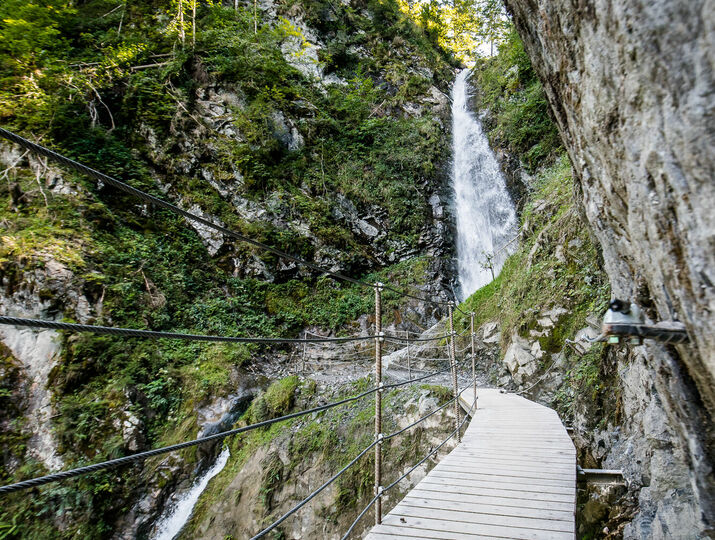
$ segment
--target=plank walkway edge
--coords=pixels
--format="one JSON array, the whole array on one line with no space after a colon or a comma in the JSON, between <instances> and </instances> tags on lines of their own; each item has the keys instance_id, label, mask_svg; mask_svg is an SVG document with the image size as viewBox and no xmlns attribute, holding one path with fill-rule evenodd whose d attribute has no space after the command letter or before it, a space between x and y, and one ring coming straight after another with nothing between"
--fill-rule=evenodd
<instances>
[{"instance_id":1,"label":"plank walkway edge","mask_svg":"<svg viewBox=\"0 0 715 540\"><path fill-rule=\"evenodd\" d=\"M383 519L383 523L372 528L365 538L369 540L431 539L466 539L503 538L530 540L575 539L576 481L576 452L572 441L555 411L517 395L480 387L478 393L477 409L473 410L473 389L466 390L459 399L462 409L472 417L460 443L431 470Z\"/></svg>"}]
</instances>

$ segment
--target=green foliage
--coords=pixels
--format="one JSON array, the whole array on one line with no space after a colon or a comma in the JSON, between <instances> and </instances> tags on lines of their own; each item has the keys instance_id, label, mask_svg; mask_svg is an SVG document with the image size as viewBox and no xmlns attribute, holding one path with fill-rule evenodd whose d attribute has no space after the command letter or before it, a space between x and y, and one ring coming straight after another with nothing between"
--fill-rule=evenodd
<instances>
[{"instance_id":1,"label":"green foliage","mask_svg":"<svg viewBox=\"0 0 715 540\"><path fill-rule=\"evenodd\" d=\"M77 3L7 1L0 4L0 121L6 126L145 191L197 206L247 236L310 259L318 246L334 250L351 275L398 284L423 284L427 260L417 259L381 269L373 254L395 240L418 248L421 227L432 216L419 187L438 181L445 135L435 117L387 119L384 112L424 95L433 83L444 87L452 77L451 57L439 49L391 2L369 1L364 10L323 1L300 2L308 21L330 37L320 67L345 79L347 86L319 85L287 63L280 48L289 41L305 39L290 23L257 24L251 9L230 9L213 2L198 3L195 46L191 41L186 10L181 26L177 3L116 3L104 0ZM242 262L257 257L271 270L280 265L277 257L241 244L226 247L214 259L208 256L199 236L182 220L86 178L63 171L61 181L74 192L69 196L46 189L49 172L42 170L39 178L23 161L0 183L2 235L0 265L3 279L15 286L26 271L42 270L53 260L73 271L76 287L101 309L96 324L205 334L294 336L309 323L337 330L374 308L372 291L293 273L279 276L275 283L233 276L234 258ZM54 411L53 427L68 467L128 454L119 427L129 413L140 419L142 439L147 448L196 436L196 408L231 389L241 366L265 351L265 347L161 340L147 341L87 335L64 335L62 358L50 376ZM115 470L85 478L65 489L46 488L34 499L11 498L7 505L11 536L104 538L144 478L135 471ZM229 200L199 173L205 169L232 194L259 201L292 223L307 224L318 240L267 221L243 221ZM202 125L199 99L207 88L226 90L236 96L232 112L234 136L223 136ZM382 245L355 235L345 220L333 216L337 193L348 197L361 212L379 212L387 224ZM258 419L279 416L292 408L298 381L288 378L255 401L249 414ZM6 422L0 437L6 456L22 457L27 439L21 422ZM2 478L10 482L46 472L31 460L22 469L2 469ZM281 138L282 119L301 132L303 147L290 149ZM12 418L13 386L0 386L0 403ZM431 78L413 73L402 58L414 60L435 73ZM192 141L205 141L206 155L188 156L185 146ZM64 300L40 290L38 294L61 312ZM285 425L246 439L261 444ZM386 310L402 305L399 296L385 293ZM158 189L156 176L171 187L168 195ZM23 194L17 201L9 193L13 182ZM182 455L189 464L198 457L193 450ZM350 51L357 47L371 51L368 58ZM64 513L61 532L53 516ZM77 314L64 311L66 320L77 320ZM155 465L147 462L144 474L151 474ZM188 171L176 164L192 163Z\"/></svg>"},{"instance_id":2,"label":"green foliage","mask_svg":"<svg viewBox=\"0 0 715 540\"><path fill-rule=\"evenodd\" d=\"M587 314L603 312L609 297L609 285L600 263L598 249L594 245L576 210L572 198L573 180L568 159L564 154L556 164L540 173L536 179L536 186L522 216L526 237L517 251L507 259L498 277L491 283L475 292L461 307L466 312L475 311L477 327L489 320L499 320L504 342L515 331L525 335L535 324L540 311L559 305L569 310L571 314L559 321L553 340L558 343L543 343L548 351L561 347L565 338L572 339L576 330L583 327ZM458 312L456 319L458 328L466 328L470 321ZM557 248L563 254L559 259L555 254Z\"/></svg>"},{"instance_id":3,"label":"green foliage","mask_svg":"<svg viewBox=\"0 0 715 540\"><path fill-rule=\"evenodd\" d=\"M267 405L272 416L271 417L281 416L287 413L292 406L299 381L297 376L290 376L274 383L269 387L264 396Z\"/></svg>"},{"instance_id":4,"label":"green foliage","mask_svg":"<svg viewBox=\"0 0 715 540\"><path fill-rule=\"evenodd\" d=\"M505 42L500 45L498 55L492 58L479 60L473 71L478 91L478 108L488 110L487 125L492 145L506 149L511 153L519 156L531 173L553 159L561 148L561 141L556 127L550 116L550 110L541 85L533 69L516 30L512 27Z\"/></svg>"},{"instance_id":5,"label":"green foliage","mask_svg":"<svg viewBox=\"0 0 715 540\"><path fill-rule=\"evenodd\" d=\"M480 46L502 42L509 30L509 21L502 2L498 0L457 0L447 3L441 3L434 0L399 0L399 5L402 11L418 23L432 43L439 45L463 62L470 62L480 56Z\"/></svg>"},{"instance_id":6,"label":"green foliage","mask_svg":"<svg viewBox=\"0 0 715 540\"><path fill-rule=\"evenodd\" d=\"M44 66L56 54L64 52L67 47L67 40L61 29L76 12L68 1L46 1L4 0L0 6L0 68L19 73L24 69Z\"/></svg>"},{"instance_id":7,"label":"green foliage","mask_svg":"<svg viewBox=\"0 0 715 540\"><path fill-rule=\"evenodd\" d=\"M443 386L428 384L424 384L419 387L424 390L428 390L430 394L438 398L439 406L447 402L452 399L453 395L453 391L447 387Z\"/></svg>"},{"instance_id":8,"label":"green foliage","mask_svg":"<svg viewBox=\"0 0 715 540\"><path fill-rule=\"evenodd\" d=\"M283 477L283 465L279 457L274 455L268 458L262 465L263 473L260 491L261 501L267 513L271 512L272 506L272 499L274 493L280 485Z\"/></svg>"}]
</instances>

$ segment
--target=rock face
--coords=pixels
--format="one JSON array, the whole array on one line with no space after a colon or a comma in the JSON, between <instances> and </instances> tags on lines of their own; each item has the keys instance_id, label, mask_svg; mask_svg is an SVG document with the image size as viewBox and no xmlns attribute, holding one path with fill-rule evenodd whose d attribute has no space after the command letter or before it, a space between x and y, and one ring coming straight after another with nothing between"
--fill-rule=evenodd
<instances>
[{"instance_id":1,"label":"rock face","mask_svg":"<svg viewBox=\"0 0 715 540\"><path fill-rule=\"evenodd\" d=\"M29 390L23 413L28 420L27 427L29 434L27 455L54 471L61 469L65 462L58 453L51 421L53 410L52 396L48 386L49 375L57 363L61 348L61 339L58 331L52 330L35 330L3 325L0 329L0 341L21 364L24 377L29 383ZM75 288L76 278L72 272L56 260L49 259L42 261L24 261L24 265L18 265L13 272L7 271L0 279L0 316L56 319L56 302L62 302L72 309L80 321L86 322L92 312L88 299Z\"/></svg>"},{"instance_id":2,"label":"rock face","mask_svg":"<svg viewBox=\"0 0 715 540\"><path fill-rule=\"evenodd\" d=\"M618 439L630 442L629 451L616 456L616 441L606 461L627 469L634 460L642 483L639 514L624 530L625 537L702 537L715 531L712 465L713 446L712 417L715 410L715 333L712 329L715 306L715 220L714 111L715 11L704 1L639 0L617 3L557 0L539 4L531 0L505 0L534 65L539 74L578 179L585 213L600 243L614 296L636 299L651 320L681 319L686 325L692 344L673 347L650 345L632 353L621 379L629 419ZM629 383L638 364L646 383L639 399ZM669 459L657 464L658 448L669 447Z\"/></svg>"}]
</instances>

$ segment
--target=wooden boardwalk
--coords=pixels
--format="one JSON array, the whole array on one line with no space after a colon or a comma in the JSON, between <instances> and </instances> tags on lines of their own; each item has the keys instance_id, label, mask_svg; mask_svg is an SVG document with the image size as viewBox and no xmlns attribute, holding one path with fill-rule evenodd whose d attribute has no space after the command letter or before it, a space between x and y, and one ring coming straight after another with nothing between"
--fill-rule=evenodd
<instances>
[{"instance_id":1,"label":"wooden boardwalk","mask_svg":"<svg viewBox=\"0 0 715 540\"><path fill-rule=\"evenodd\" d=\"M478 389L478 407L459 445L438 463L432 471L412 489L390 513L383 517L382 524L373 528L366 538L372 540L415 538L426 539L479 539L488 538L573 540L575 536L576 456L574 445L555 411L514 394L504 394L494 389ZM469 389L463 393L464 405L471 405L473 392Z\"/></svg>"}]
</instances>

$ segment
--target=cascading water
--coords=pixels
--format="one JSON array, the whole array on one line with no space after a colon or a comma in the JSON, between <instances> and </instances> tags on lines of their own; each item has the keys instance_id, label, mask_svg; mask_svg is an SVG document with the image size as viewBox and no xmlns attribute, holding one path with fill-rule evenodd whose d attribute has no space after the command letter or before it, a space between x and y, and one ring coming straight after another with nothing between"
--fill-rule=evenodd
<instances>
[{"instance_id":1,"label":"cascading water","mask_svg":"<svg viewBox=\"0 0 715 540\"><path fill-rule=\"evenodd\" d=\"M188 521L195 505L199 497L208 485L208 482L222 470L226 464L230 455L228 447L226 447L221 452L213 465L203 476L199 478L189 490L172 506L168 510L159 520L155 528L154 540L171 540L176 537L181 530Z\"/></svg>"},{"instance_id":2,"label":"cascading water","mask_svg":"<svg viewBox=\"0 0 715 540\"><path fill-rule=\"evenodd\" d=\"M506 182L479 121L467 106L469 97L467 82L469 71L465 69L457 76L452 91L453 163L452 178L454 193L454 206L456 221L456 239L460 300L464 300L479 288L487 284L497 275L510 252L508 244L516 234L518 226L513 202L506 188Z\"/></svg>"}]
</instances>

